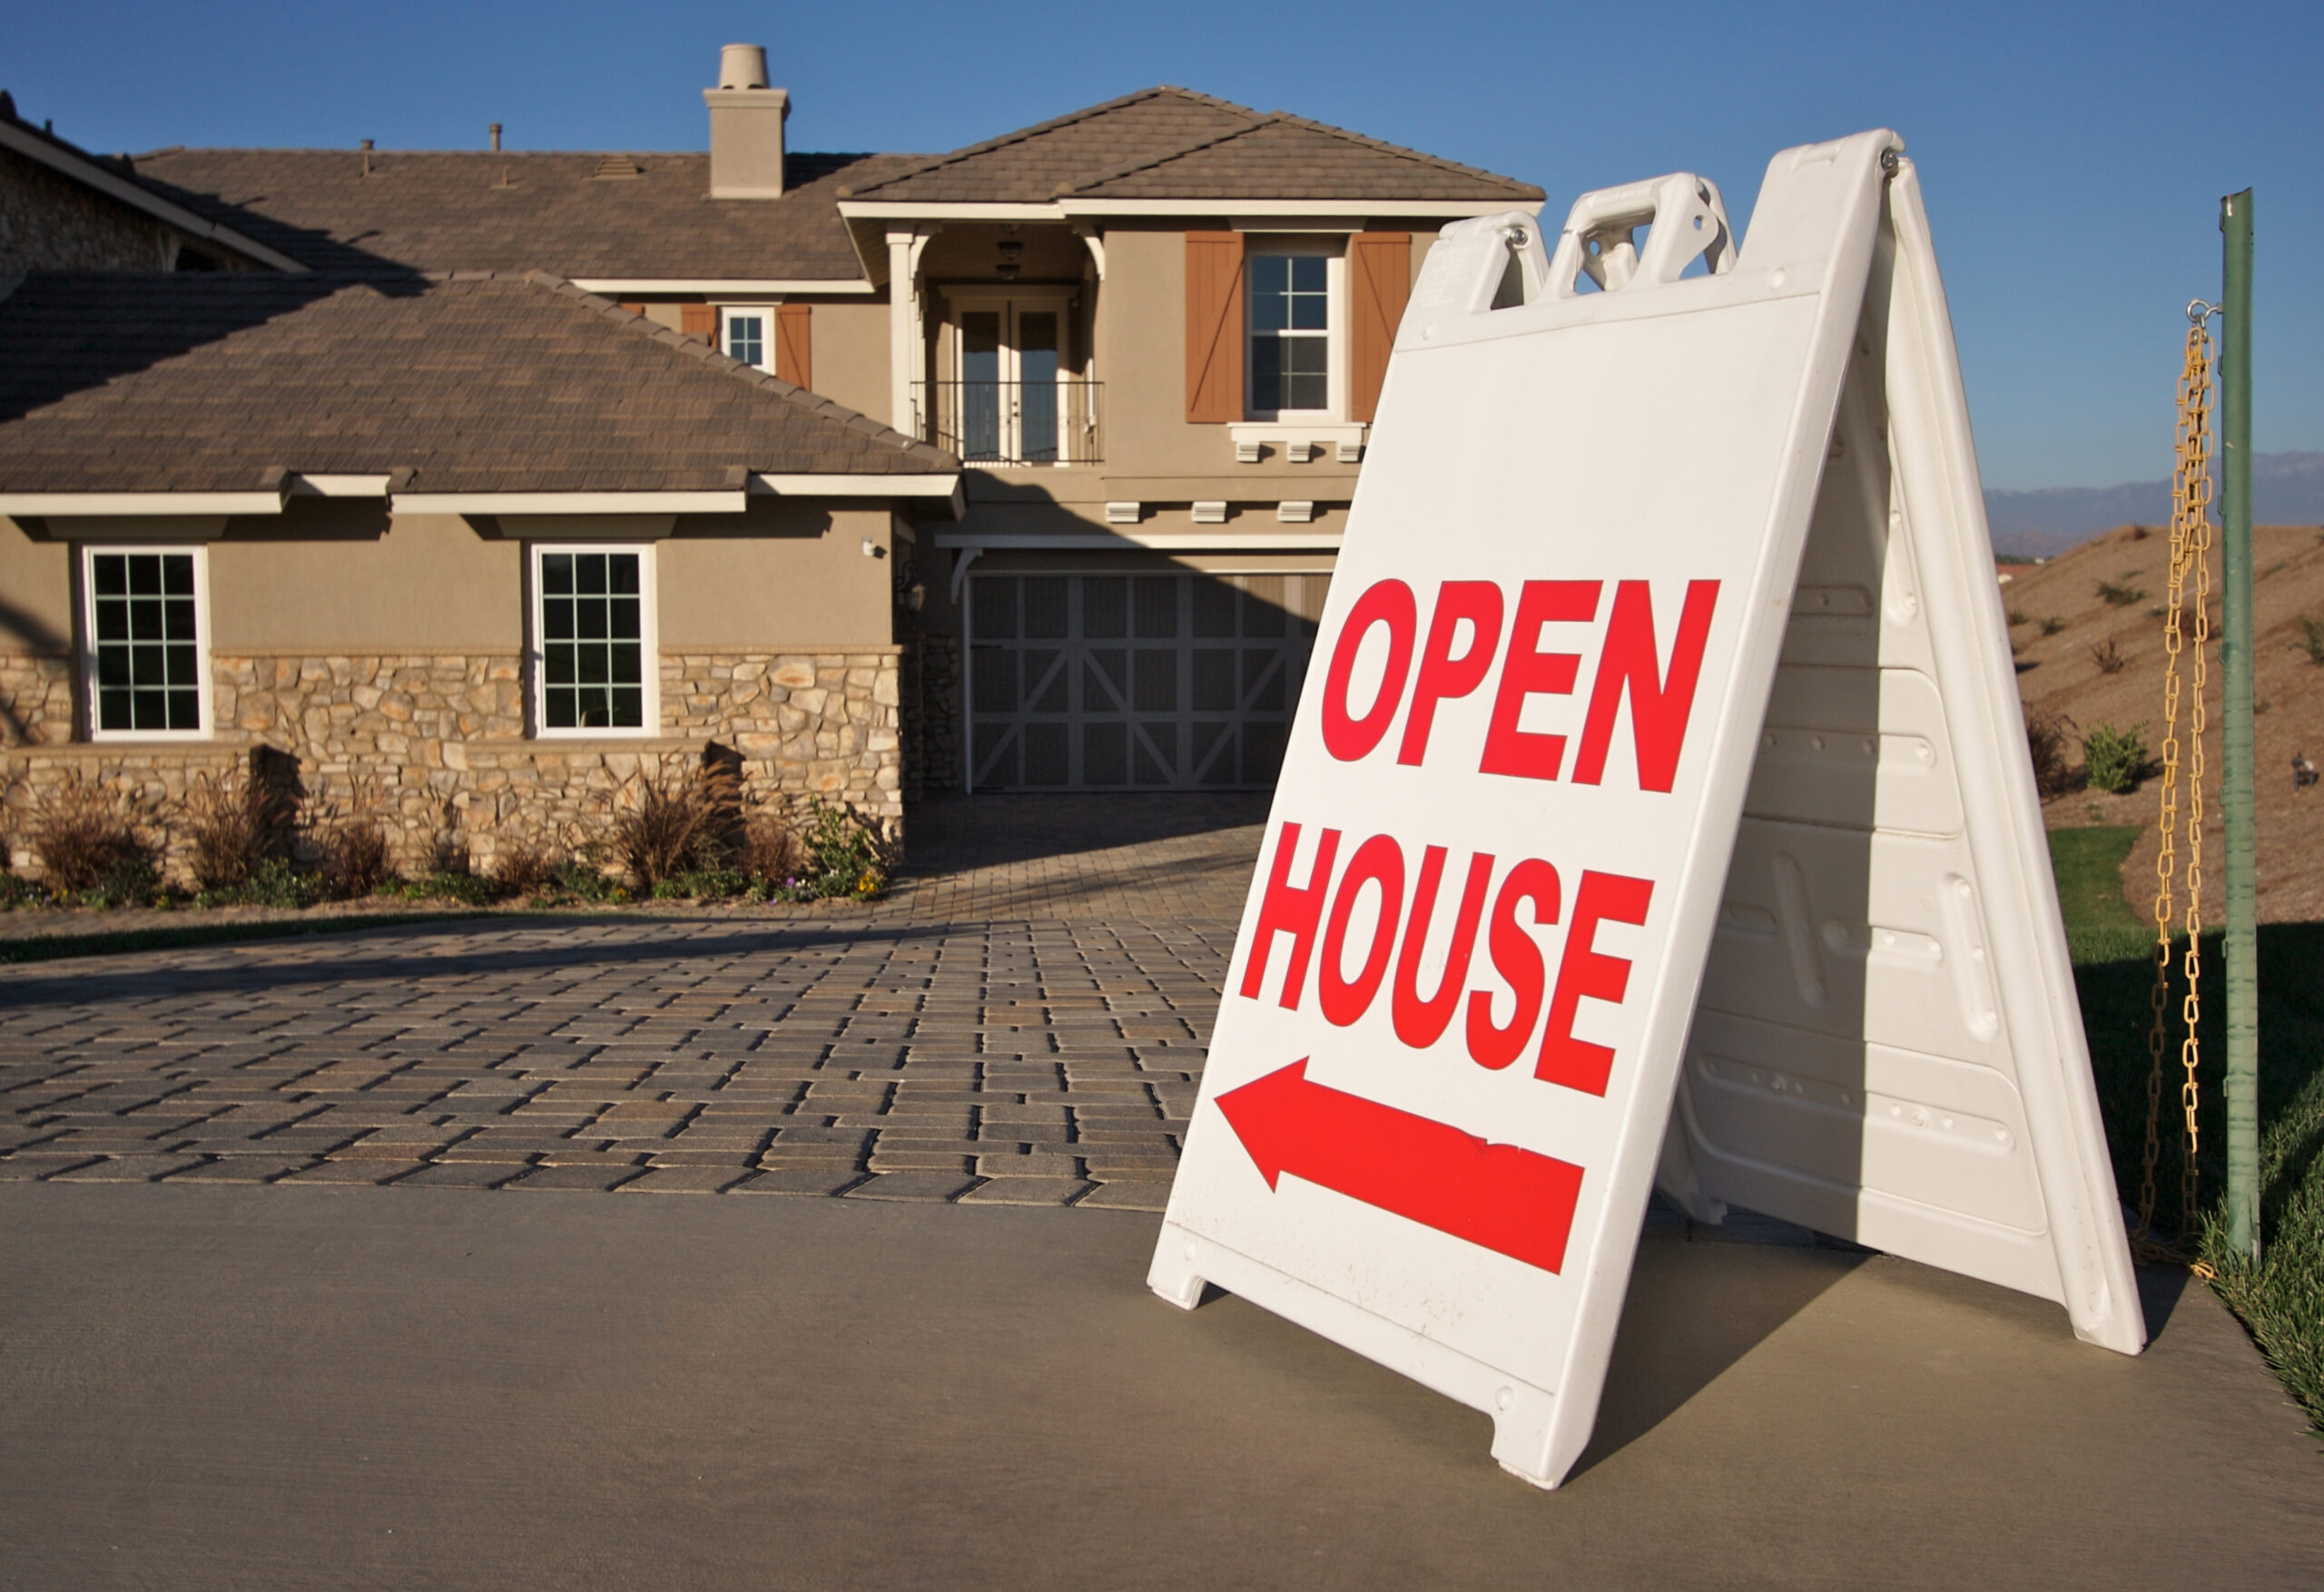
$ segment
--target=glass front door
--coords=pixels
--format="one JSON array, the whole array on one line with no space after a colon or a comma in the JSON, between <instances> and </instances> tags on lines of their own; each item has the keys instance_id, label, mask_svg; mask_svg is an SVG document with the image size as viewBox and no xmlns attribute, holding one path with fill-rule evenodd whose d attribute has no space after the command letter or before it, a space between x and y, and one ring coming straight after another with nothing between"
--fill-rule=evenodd
<instances>
[{"instance_id":1,"label":"glass front door","mask_svg":"<svg viewBox=\"0 0 2324 1592\"><path fill-rule=\"evenodd\" d=\"M1060 457L1059 385L1062 370L1062 313L1053 301L1039 305L1009 300L992 307L961 310L958 319L960 401L958 430L962 457L970 463L1056 463Z\"/></svg>"}]
</instances>

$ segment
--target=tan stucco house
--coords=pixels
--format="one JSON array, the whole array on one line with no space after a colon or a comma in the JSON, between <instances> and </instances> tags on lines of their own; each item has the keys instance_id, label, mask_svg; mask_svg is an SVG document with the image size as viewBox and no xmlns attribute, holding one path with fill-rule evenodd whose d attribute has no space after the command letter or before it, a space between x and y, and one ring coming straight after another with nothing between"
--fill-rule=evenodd
<instances>
[{"instance_id":1,"label":"tan stucco house","mask_svg":"<svg viewBox=\"0 0 2324 1592\"><path fill-rule=\"evenodd\" d=\"M802 154L784 147L789 104L755 49L730 45L707 102L708 154L174 149L101 161L0 110L0 733L13 782L74 767L149 770L164 781L271 744L322 781L370 781L419 829L464 828L475 850L562 819L646 754L733 743L763 789L833 793L896 823L917 791L1247 789L1272 783L1398 319L1420 257L1447 221L1539 206L1540 189L1307 121L1157 87L941 156ZM105 221L143 241L106 259L85 235Z\"/></svg>"}]
</instances>

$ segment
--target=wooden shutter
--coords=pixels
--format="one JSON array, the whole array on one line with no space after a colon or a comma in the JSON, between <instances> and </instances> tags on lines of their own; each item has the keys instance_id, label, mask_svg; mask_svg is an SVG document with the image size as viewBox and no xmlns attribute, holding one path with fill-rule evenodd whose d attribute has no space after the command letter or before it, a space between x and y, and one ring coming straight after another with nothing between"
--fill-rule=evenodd
<instances>
[{"instance_id":1,"label":"wooden shutter","mask_svg":"<svg viewBox=\"0 0 2324 1592\"><path fill-rule=\"evenodd\" d=\"M781 378L803 388L812 388L812 366L811 305L787 303L778 307L775 317L776 373Z\"/></svg>"},{"instance_id":2,"label":"wooden shutter","mask_svg":"<svg viewBox=\"0 0 2324 1592\"><path fill-rule=\"evenodd\" d=\"M1411 235L1404 232L1366 231L1353 235L1350 241L1350 272L1353 317L1349 393L1352 419L1367 422L1374 418L1391 349L1411 289Z\"/></svg>"},{"instance_id":3,"label":"wooden shutter","mask_svg":"<svg viewBox=\"0 0 2324 1592\"><path fill-rule=\"evenodd\" d=\"M1187 419L1194 424L1240 420L1245 417L1243 241L1240 233L1189 231L1186 236L1186 290Z\"/></svg>"},{"instance_id":4,"label":"wooden shutter","mask_svg":"<svg viewBox=\"0 0 2324 1592\"><path fill-rule=\"evenodd\" d=\"M645 306L643 302L621 301L618 307L635 315L642 316L645 312Z\"/></svg>"},{"instance_id":5,"label":"wooden shutter","mask_svg":"<svg viewBox=\"0 0 2324 1592\"><path fill-rule=\"evenodd\" d=\"M680 306L680 329L684 334L701 338L715 344L718 327L717 306L705 303L684 303Z\"/></svg>"}]
</instances>

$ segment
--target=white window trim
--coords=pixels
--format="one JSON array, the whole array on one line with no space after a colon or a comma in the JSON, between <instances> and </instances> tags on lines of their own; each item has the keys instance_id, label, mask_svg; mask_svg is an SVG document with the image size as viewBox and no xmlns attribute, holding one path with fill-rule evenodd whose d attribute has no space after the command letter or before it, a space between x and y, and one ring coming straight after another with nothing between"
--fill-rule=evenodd
<instances>
[{"instance_id":1,"label":"white window trim","mask_svg":"<svg viewBox=\"0 0 2324 1592\"><path fill-rule=\"evenodd\" d=\"M1244 348L1246 420L1269 423L1344 422L1348 414L1348 363L1352 347L1349 329L1351 316L1346 235L1255 236L1246 241ZM1327 407L1322 409L1262 409L1253 403L1250 315L1247 275L1251 258L1263 256L1324 256L1327 260Z\"/></svg>"},{"instance_id":2,"label":"white window trim","mask_svg":"<svg viewBox=\"0 0 2324 1592\"><path fill-rule=\"evenodd\" d=\"M567 542L528 544L526 557L528 622L527 644L529 712L533 738L543 740L650 739L662 735L658 630L658 585L654 543ZM594 726L552 727L547 724L541 561L544 555L559 554L635 554L640 561L642 724L635 727Z\"/></svg>"},{"instance_id":3,"label":"white window trim","mask_svg":"<svg viewBox=\"0 0 2324 1592\"><path fill-rule=\"evenodd\" d=\"M724 354L729 349L728 322L730 316L757 316L763 322L762 359L754 368L773 373L776 363L776 304L771 303L718 305L718 350Z\"/></svg>"},{"instance_id":4,"label":"white window trim","mask_svg":"<svg viewBox=\"0 0 2324 1592\"><path fill-rule=\"evenodd\" d=\"M79 663L90 742L182 742L212 740L215 736L206 544L83 543L77 559L82 593L81 610L82 636ZM197 710L201 727L193 731L103 730L99 694L94 584L92 559L98 555L188 555L192 560L196 631Z\"/></svg>"}]
</instances>

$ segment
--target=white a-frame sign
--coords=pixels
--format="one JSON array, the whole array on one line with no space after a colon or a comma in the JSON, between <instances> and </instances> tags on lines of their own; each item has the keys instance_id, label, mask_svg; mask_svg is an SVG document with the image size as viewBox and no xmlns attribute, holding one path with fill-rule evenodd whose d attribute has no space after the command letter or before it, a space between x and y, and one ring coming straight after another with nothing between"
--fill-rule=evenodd
<instances>
[{"instance_id":1,"label":"white a-frame sign","mask_svg":"<svg viewBox=\"0 0 2324 1592\"><path fill-rule=\"evenodd\" d=\"M1728 1202L2062 1302L2080 1337L2134 1353L2145 1334L2085 1052L2028 759L1950 325L1914 170L1885 130L1777 154L1738 252L1714 186L1683 174L1583 196L1551 252L1523 213L1455 224L1431 253L1403 319L1242 927L1188 1142L1149 1278L1158 1293L1189 1308L1213 1282L1495 1417L1494 1457L1535 1484L1555 1486L1587 1443L1651 1185L1712 1222Z\"/></svg>"}]
</instances>

